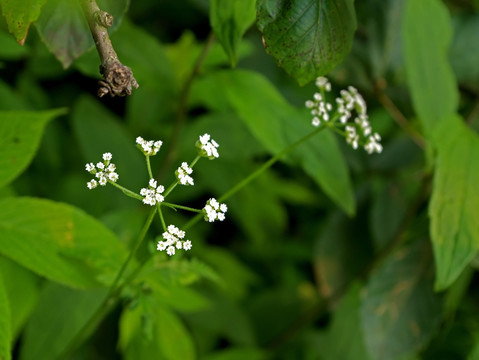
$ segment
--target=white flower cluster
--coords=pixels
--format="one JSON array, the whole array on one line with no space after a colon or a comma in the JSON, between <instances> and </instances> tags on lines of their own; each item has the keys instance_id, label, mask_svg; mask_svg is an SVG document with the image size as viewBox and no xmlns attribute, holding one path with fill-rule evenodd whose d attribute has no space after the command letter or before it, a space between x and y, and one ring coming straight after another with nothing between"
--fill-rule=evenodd
<instances>
[{"instance_id":1,"label":"white flower cluster","mask_svg":"<svg viewBox=\"0 0 479 360\"><path fill-rule=\"evenodd\" d=\"M347 90L340 90L340 97L336 98L337 114L340 123L345 129L347 143L351 145L354 149L358 148L360 143L364 144L365 151L369 154L382 152L382 145L380 144L381 136L377 133L373 133L367 114L367 106L365 100L358 92L356 88L349 86ZM332 110L332 105L326 102L324 96L324 91L331 91L331 85L325 77L318 77L316 81L316 85L322 93L318 92L314 94L314 100L308 100L305 105L309 109L311 109L312 121L313 126L318 127L323 121L328 122L331 118L330 113ZM353 117L353 113L357 115L352 122L349 120Z\"/></svg>"},{"instance_id":2,"label":"white flower cluster","mask_svg":"<svg viewBox=\"0 0 479 360\"><path fill-rule=\"evenodd\" d=\"M215 140L211 139L211 138L209 134L205 134L201 136L200 135L199 139L196 143L196 147L198 148L200 156L209 158L210 159L218 158L219 156L217 149L219 145Z\"/></svg>"},{"instance_id":3,"label":"white flower cluster","mask_svg":"<svg viewBox=\"0 0 479 360\"><path fill-rule=\"evenodd\" d=\"M156 155L156 154L160 149L163 143L160 140L156 141L152 140L148 141L139 136L139 137L136 138L136 142L138 147L145 155L150 156Z\"/></svg>"},{"instance_id":4,"label":"white flower cluster","mask_svg":"<svg viewBox=\"0 0 479 360\"><path fill-rule=\"evenodd\" d=\"M214 198L210 198L203 209L204 217L204 219L209 222L213 222L216 220L224 221L225 217L225 213L227 212L227 205L223 203L221 204Z\"/></svg>"},{"instance_id":5,"label":"white flower cluster","mask_svg":"<svg viewBox=\"0 0 479 360\"><path fill-rule=\"evenodd\" d=\"M163 185L161 185L157 186L157 181L153 179L150 179L148 188L142 188L140 191L140 195L144 197L142 201L146 204L152 206L156 205L156 204L164 201L164 198L162 194L163 193L165 189Z\"/></svg>"},{"instance_id":6,"label":"white flower cluster","mask_svg":"<svg viewBox=\"0 0 479 360\"><path fill-rule=\"evenodd\" d=\"M112 154L108 152L104 153L102 157L104 161L102 162L98 162L96 165L92 163L88 163L85 167L88 172L95 175L98 180L93 179L86 183L89 189L95 189L98 185L105 186L108 181L115 182L118 180L119 176L115 171L116 169L116 165L110 162L112 158Z\"/></svg>"},{"instance_id":7,"label":"white flower cluster","mask_svg":"<svg viewBox=\"0 0 479 360\"><path fill-rule=\"evenodd\" d=\"M322 92L316 92L313 97L314 100L310 100L306 101L306 107L311 110L311 115L313 116L312 123L313 126L318 127L321 123L321 121L329 122L330 117L329 113L332 109L332 105L325 101L324 91L328 92L331 91L331 85L327 78L323 77L318 77L316 80L316 85L320 90Z\"/></svg>"},{"instance_id":8,"label":"white flower cluster","mask_svg":"<svg viewBox=\"0 0 479 360\"><path fill-rule=\"evenodd\" d=\"M194 185L194 179L189 175L191 175L193 171L192 167L191 169L186 162L182 162L181 166L177 169L175 173L178 180L182 185Z\"/></svg>"},{"instance_id":9,"label":"white flower cluster","mask_svg":"<svg viewBox=\"0 0 479 360\"><path fill-rule=\"evenodd\" d=\"M191 240L181 241L185 236L185 232L179 229L173 225L169 225L166 232L162 234L164 241L159 241L157 245L157 250L162 251L166 250L167 254L170 256L174 255L176 250L184 249L186 252L192 248Z\"/></svg>"}]
</instances>

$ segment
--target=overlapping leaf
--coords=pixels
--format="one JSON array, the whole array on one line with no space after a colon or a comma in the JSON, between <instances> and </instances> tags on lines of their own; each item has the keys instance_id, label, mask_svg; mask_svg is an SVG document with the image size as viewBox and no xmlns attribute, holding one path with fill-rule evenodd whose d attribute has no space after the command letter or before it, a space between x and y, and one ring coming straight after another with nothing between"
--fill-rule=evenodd
<instances>
[{"instance_id":1,"label":"overlapping leaf","mask_svg":"<svg viewBox=\"0 0 479 360\"><path fill-rule=\"evenodd\" d=\"M0 2L2 9L2 13L6 20L10 33L12 33L18 42L24 42L28 32L29 27L31 23L37 20L40 15L41 8L47 0L1 0Z\"/></svg>"}]
</instances>

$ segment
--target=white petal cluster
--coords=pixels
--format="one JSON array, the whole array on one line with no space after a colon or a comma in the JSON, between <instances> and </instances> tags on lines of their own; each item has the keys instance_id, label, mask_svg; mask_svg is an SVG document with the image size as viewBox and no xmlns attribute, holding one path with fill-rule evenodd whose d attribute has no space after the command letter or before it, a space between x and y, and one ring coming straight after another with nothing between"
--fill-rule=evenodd
<instances>
[{"instance_id":1,"label":"white petal cluster","mask_svg":"<svg viewBox=\"0 0 479 360\"><path fill-rule=\"evenodd\" d=\"M221 204L214 198L210 198L203 209L204 217L204 219L209 222L213 222L216 220L224 221L225 217L225 213L227 212L227 205L223 203Z\"/></svg>"},{"instance_id":2,"label":"white petal cluster","mask_svg":"<svg viewBox=\"0 0 479 360\"><path fill-rule=\"evenodd\" d=\"M367 106L365 100L358 92L356 88L351 86L346 90L340 91L341 97L336 99L340 116L340 122L345 125L346 136L346 140L354 149L358 148L360 140L362 139L364 144L364 148L368 154L377 153L381 153L383 148L380 142L381 138L378 133L373 133L372 130L367 113ZM356 115L353 122L348 122L351 118L354 111Z\"/></svg>"},{"instance_id":3,"label":"white petal cluster","mask_svg":"<svg viewBox=\"0 0 479 360\"><path fill-rule=\"evenodd\" d=\"M306 101L305 106L310 110L312 117L313 115L312 124L313 126L318 127L322 121L326 122L330 120L330 114L329 114L332 109L332 105L325 100L324 95L324 91L328 92L331 91L331 85L327 78L323 77L318 77L316 80L316 85L321 92L316 92L313 97L313 100Z\"/></svg>"},{"instance_id":4,"label":"white petal cluster","mask_svg":"<svg viewBox=\"0 0 479 360\"><path fill-rule=\"evenodd\" d=\"M196 143L196 147L198 148L199 154L200 156L209 158L210 159L218 158L219 156L217 149L219 145L215 140L211 139L210 135L209 134L205 134L201 136L200 136L198 141Z\"/></svg>"},{"instance_id":5,"label":"white petal cluster","mask_svg":"<svg viewBox=\"0 0 479 360\"><path fill-rule=\"evenodd\" d=\"M164 241L159 241L157 245L157 250L162 251L166 250L166 253L170 256L175 255L176 249L180 250L181 249L187 251L191 249L192 245L190 240L182 241L185 236L185 232L179 229L173 225L169 225L166 232L162 234Z\"/></svg>"},{"instance_id":6,"label":"white petal cluster","mask_svg":"<svg viewBox=\"0 0 479 360\"><path fill-rule=\"evenodd\" d=\"M194 185L194 179L189 175L191 175L193 171L192 167L191 169L186 162L182 162L181 166L177 169L175 173L178 180L182 185Z\"/></svg>"},{"instance_id":7,"label":"white petal cluster","mask_svg":"<svg viewBox=\"0 0 479 360\"><path fill-rule=\"evenodd\" d=\"M86 164L85 168L89 173L94 174L96 179L93 179L86 183L89 189L95 189L98 185L102 186L106 185L108 181L115 182L118 180L119 176L115 171L116 169L116 165L110 162L112 158L112 154L108 152L103 154L103 162L99 162L95 165L96 164L90 163Z\"/></svg>"},{"instance_id":8,"label":"white petal cluster","mask_svg":"<svg viewBox=\"0 0 479 360\"><path fill-rule=\"evenodd\" d=\"M156 155L157 153L160 149L163 143L159 139L158 141L150 140L148 141L139 136L139 137L136 138L136 142L138 147L145 155L150 156Z\"/></svg>"},{"instance_id":9,"label":"white petal cluster","mask_svg":"<svg viewBox=\"0 0 479 360\"><path fill-rule=\"evenodd\" d=\"M157 186L157 181L153 179L150 179L149 182L148 188L142 188L140 191L140 195L144 197L142 201L146 204L152 206L156 205L156 204L164 201L164 198L162 194L165 190L163 185L161 185Z\"/></svg>"}]
</instances>

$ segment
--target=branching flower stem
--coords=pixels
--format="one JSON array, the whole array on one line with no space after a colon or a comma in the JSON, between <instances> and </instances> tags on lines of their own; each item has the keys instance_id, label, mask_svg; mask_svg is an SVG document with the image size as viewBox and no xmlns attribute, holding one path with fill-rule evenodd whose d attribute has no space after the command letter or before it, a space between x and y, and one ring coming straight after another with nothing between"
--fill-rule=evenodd
<instances>
[{"instance_id":1,"label":"branching flower stem","mask_svg":"<svg viewBox=\"0 0 479 360\"><path fill-rule=\"evenodd\" d=\"M338 116L337 116L331 120L331 123L326 123L320 126L313 131L304 136L292 144L288 146L278 153L271 158L260 167L244 179L237 184L218 199L219 202L223 202L235 194L254 180L268 169L284 156L293 150L300 145L304 143L326 128L331 126L330 124L334 123ZM196 223L203 218L202 214L198 214L189 221L184 227L185 231L192 227Z\"/></svg>"},{"instance_id":2,"label":"branching flower stem","mask_svg":"<svg viewBox=\"0 0 479 360\"><path fill-rule=\"evenodd\" d=\"M95 0L80 0L81 4L96 46L101 61L100 72L103 76L103 80L99 82L98 96L102 97L108 93L111 97L120 96L131 95L132 88L138 88L138 83L134 77L131 69L120 62L111 42L107 29L113 25L113 16L105 11L100 10Z\"/></svg>"}]
</instances>

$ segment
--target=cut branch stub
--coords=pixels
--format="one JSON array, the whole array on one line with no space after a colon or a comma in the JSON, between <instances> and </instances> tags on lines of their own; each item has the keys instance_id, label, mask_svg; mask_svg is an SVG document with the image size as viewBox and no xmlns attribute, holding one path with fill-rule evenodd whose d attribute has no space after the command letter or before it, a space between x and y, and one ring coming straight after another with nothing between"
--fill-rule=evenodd
<instances>
[{"instance_id":1,"label":"cut branch stub","mask_svg":"<svg viewBox=\"0 0 479 360\"><path fill-rule=\"evenodd\" d=\"M100 72L104 78L99 82L98 96L101 97L108 94L112 97L119 96L131 95L133 88L138 88L139 86L135 78L131 69L121 63L113 47L107 30L113 23L113 16L107 12L100 10L95 0L82 0L82 6L99 55L101 60Z\"/></svg>"},{"instance_id":2,"label":"cut branch stub","mask_svg":"<svg viewBox=\"0 0 479 360\"><path fill-rule=\"evenodd\" d=\"M103 80L99 81L98 95L100 98L109 93L110 97L119 96L131 95L132 91L132 87L138 88L139 86L136 80L133 76L133 72L129 67L124 65L119 60L115 60L110 62L104 63L100 66L100 72L103 76Z\"/></svg>"}]
</instances>

